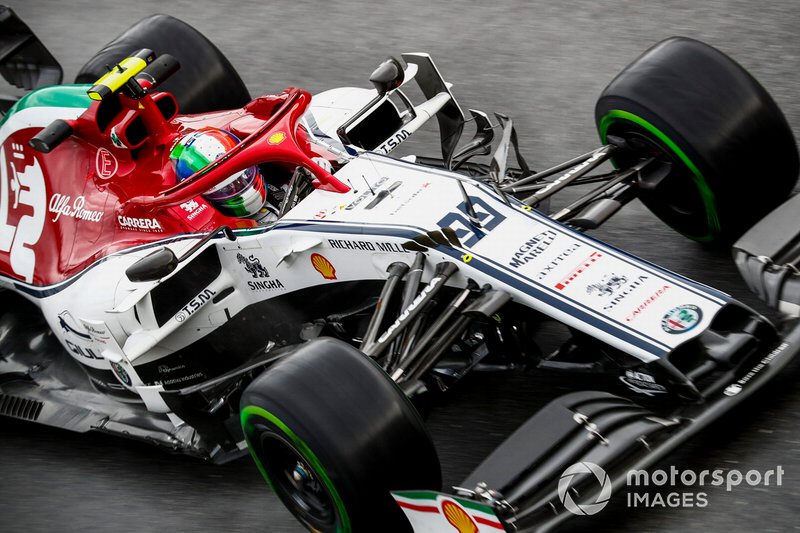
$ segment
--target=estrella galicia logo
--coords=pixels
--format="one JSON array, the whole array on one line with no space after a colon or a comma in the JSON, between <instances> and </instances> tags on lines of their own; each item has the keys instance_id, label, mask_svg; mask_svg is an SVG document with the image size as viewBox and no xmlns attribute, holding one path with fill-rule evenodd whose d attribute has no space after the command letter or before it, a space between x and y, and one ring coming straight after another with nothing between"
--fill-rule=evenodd
<instances>
[{"instance_id":1,"label":"estrella galicia logo","mask_svg":"<svg viewBox=\"0 0 800 533\"><path fill-rule=\"evenodd\" d=\"M593 515L599 513L607 504L610 498L612 490L611 480L603 468L594 463L583 461L585 462L576 463L568 467L561 476L558 486L558 494L560 500L568 511L576 515ZM572 495L574 492L573 488L576 476L582 476L588 474L594 476L601 487L600 491L595 499L595 503L589 503L579 504L574 501Z\"/></svg>"},{"instance_id":2,"label":"estrella galicia logo","mask_svg":"<svg viewBox=\"0 0 800 533\"><path fill-rule=\"evenodd\" d=\"M702 311L698 306L690 304L686 304L674 308L667 312L663 317L661 323L662 328L666 333L673 334L678 334L687 332L691 330L699 324L703 316Z\"/></svg>"}]
</instances>

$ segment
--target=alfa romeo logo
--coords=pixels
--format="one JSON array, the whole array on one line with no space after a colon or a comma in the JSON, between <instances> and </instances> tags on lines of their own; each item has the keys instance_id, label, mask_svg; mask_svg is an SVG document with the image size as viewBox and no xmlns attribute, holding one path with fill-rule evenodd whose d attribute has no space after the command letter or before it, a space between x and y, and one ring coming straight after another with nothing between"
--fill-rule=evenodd
<instances>
[{"instance_id":1,"label":"alfa romeo logo","mask_svg":"<svg viewBox=\"0 0 800 533\"><path fill-rule=\"evenodd\" d=\"M697 305L687 304L673 308L664 315L661 322L662 329L666 332L672 334L678 334L688 332L698 325L703 316L701 310Z\"/></svg>"},{"instance_id":2,"label":"alfa romeo logo","mask_svg":"<svg viewBox=\"0 0 800 533\"><path fill-rule=\"evenodd\" d=\"M593 515L598 513L606 506L611 495L612 489L610 478L604 470L599 466L590 462L580 462L572 465L566 469L559 480L558 489L558 495L565 508L570 512L576 515ZM594 476L601 487L600 491L596 498L594 503L580 504L576 503L573 499L571 491L573 484L573 480L576 476L590 474Z\"/></svg>"}]
</instances>

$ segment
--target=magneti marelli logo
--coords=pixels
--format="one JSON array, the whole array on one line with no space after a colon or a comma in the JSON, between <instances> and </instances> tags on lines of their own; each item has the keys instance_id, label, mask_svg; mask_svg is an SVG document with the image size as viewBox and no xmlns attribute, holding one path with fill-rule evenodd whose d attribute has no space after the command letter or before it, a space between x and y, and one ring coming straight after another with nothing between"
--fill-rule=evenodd
<instances>
[{"instance_id":1,"label":"magneti marelli logo","mask_svg":"<svg viewBox=\"0 0 800 533\"><path fill-rule=\"evenodd\" d=\"M607 504L610 498L612 490L611 480L602 467L590 462L580 462L569 466L561 476L558 486L558 494L561 502L568 511L576 515L593 515L599 513ZM600 490L593 503L576 503L573 497L578 492L573 488L584 475L592 475L600 485Z\"/></svg>"}]
</instances>

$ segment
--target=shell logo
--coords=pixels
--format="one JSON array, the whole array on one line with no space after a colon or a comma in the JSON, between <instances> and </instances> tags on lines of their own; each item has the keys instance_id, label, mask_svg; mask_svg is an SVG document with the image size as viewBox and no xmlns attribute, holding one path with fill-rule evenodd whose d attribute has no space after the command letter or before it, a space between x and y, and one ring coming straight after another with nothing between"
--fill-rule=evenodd
<instances>
[{"instance_id":1,"label":"shell logo","mask_svg":"<svg viewBox=\"0 0 800 533\"><path fill-rule=\"evenodd\" d=\"M329 260L323 256L317 253L313 253L310 258L313 267L322 275L324 279L331 280L336 280L336 270Z\"/></svg>"},{"instance_id":2,"label":"shell logo","mask_svg":"<svg viewBox=\"0 0 800 533\"><path fill-rule=\"evenodd\" d=\"M284 132L277 132L273 134L268 138L268 143L271 145L279 145L285 140L286 136Z\"/></svg>"},{"instance_id":3,"label":"shell logo","mask_svg":"<svg viewBox=\"0 0 800 533\"><path fill-rule=\"evenodd\" d=\"M477 525L465 510L461 506L454 502L446 499L441 505L442 513L450 524L460 533L478 533L479 529Z\"/></svg>"}]
</instances>

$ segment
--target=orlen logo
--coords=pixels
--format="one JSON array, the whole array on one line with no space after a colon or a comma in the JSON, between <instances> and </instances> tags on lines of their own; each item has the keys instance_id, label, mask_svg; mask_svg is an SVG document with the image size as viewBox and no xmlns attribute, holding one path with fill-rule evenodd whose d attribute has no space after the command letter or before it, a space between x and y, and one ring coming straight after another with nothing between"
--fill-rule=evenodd
<instances>
[{"instance_id":1,"label":"orlen logo","mask_svg":"<svg viewBox=\"0 0 800 533\"><path fill-rule=\"evenodd\" d=\"M324 279L331 280L336 280L336 271L334 267L328 259L317 253L313 253L310 258L312 265L323 277Z\"/></svg>"},{"instance_id":2,"label":"orlen logo","mask_svg":"<svg viewBox=\"0 0 800 533\"><path fill-rule=\"evenodd\" d=\"M32 282L36 263L36 254L32 247L38 242L44 229L47 201L44 176L38 160L31 155L32 162L26 164L26 158L22 144L11 143L12 160L7 160L5 145L0 152L0 252L9 253L9 261L12 271L27 282Z\"/></svg>"}]
</instances>

